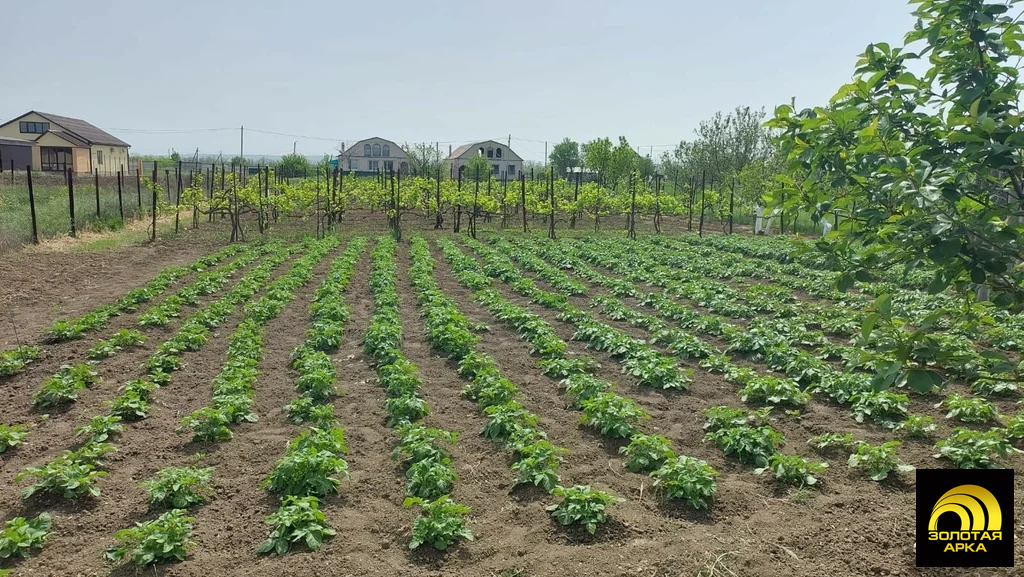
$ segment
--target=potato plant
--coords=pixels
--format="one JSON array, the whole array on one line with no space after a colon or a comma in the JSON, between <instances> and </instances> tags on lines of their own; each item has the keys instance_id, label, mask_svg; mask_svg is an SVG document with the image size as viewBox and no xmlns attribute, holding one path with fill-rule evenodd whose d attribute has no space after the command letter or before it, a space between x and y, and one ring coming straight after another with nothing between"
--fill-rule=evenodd
<instances>
[{"instance_id":1,"label":"potato plant","mask_svg":"<svg viewBox=\"0 0 1024 577\"><path fill-rule=\"evenodd\" d=\"M1004 468L998 459L1007 459L1010 455L1022 452L1012 446L1000 429L992 429L988 431L978 431L965 428L957 427L948 438L940 441L936 444L937 453L933 457L949 459L960 469L985 469Z\"/></svg>"},{"instance_id":2,"label":"potato plant","mask_svg":"<svg viewBox=\"0 0 1024 577\"><path fill-rule=\"evenodd\" d=\"M784 436L767 425L756 427L743 425L719 429L706 435L704 439L716 442L726 455L733 457L745 464L752 464L762 467L767 466L769 458L778 451L777 447L784 443Z\"/></svg>"},{"instance_id":3,"label":"potato plant","mask_svg":"<svg viewBox=\"0 0 1024 577\"><path fill-rule=\"evenodd\" d=\"M943 408L948 410L946 419L957 419L965 423L980 424L991 422L996 422L1000 420L996 407L982 398L972 397L966 397L952 392L940 403L935 408Z\"/></svg>"},{"instance_id":4,"label":"potato plant","mask_svg":"<svg viewBox=\"0 0 1024 577\"><path fill-rule=\"evenodd\" d=\"M183 509L174 509L164 513L154 520L138 523L135 527L117 531L114 536L118 544L109 548L105 555L108 560L115 561L130 559L135 566L140 567L163 562L184 561L187 555L187 549L195 544L189 539L192 533L194 517L188 517Z\"/></svg>"},{"instance_id":5,"label":"potato plant","mask_svg":"<svg viewBox=\"0 0 1024 577\"><path fill-rule=\"evenodd\" d=\"M206 502L214 493L214 489L210 485L214 469L212 467L200 469L191 467L169 467L157 471L153 478L143 482L139 485L147 492L150 503L168 509L186 509L192 506Z\"/></svg>"},{"instance_id":6,"label":"potato plant","mask_svg":"<svg viewBox=\"0 0 1024 577\"><path fill-rule=\"evenodd\" d=\"M25 426L19 425L12 425L0 424L0 456L8 450L21 444L24 439L28 434Z\"/></svg>"},{"instance_id":7,"label":"potato plant","mask_svg":"<svg viewBox=\"0 0 1024 577\"><path fill-rule=\"evenodd\" d=\"M28 365L42 357L44 353L42 348L36 346L22 345L9 350L0 352L0 379L12 376L24 370Z\"/></svg>"},{"instance_id":8,"label":"potato plant","mask_svg":"<svg viewBox=\"0 0 1024 577\"><path fill-rule=\"evenodd\" d=\"M274 528L268 538L258 546L257 552L261 554L285 555L293 544L300 543L312 551L318 551L325 540L333 537L337 532L327 525L325 515L319 508L318 498L311 496L306 497L286 496L277 512L267 517L265 522Z\"/></svg>"},{"instance_id":9,"label":"potato plant","mask_svg":"<svg viewBox=\"0 0 1024 577\"><path fill-rule=\"evenodd\" d=\"M675 455L669 439L659 435L650 435L638 433L631 436L629 444L620 448L619 453L627 457L622 466L635 473L645 473L661 467L667 459L672 459Z\"/></svg>"},{"instance_id":10,"label":"potato plant","mask_svg":"<svg viewBox=\"0 0 1024 577\"><path fill-rule=\"evenodd\" d=\"M128 329L122 329L114 333L108 340L99 340L95 346L89 349L87 354L90 359L97 360L108 358L127 348L140 346L145 343L146 337L139 331Z\"/></svg>"},{"instance_id":11,"label":"potato plant","mask_svg":"<svg viewBox=\"0 0 1024 577\"><path fill-rule=\"evenodd\" d=\"M673 456L662 463L651 475L654 480L655 489L665 498L684 501L689 507L696 509L704 509L710 507L713 502L717 492L715 480L718 472L705 461L686 456Z\"/></svg>"},{"instance_id":12,"label":"potato plant","mask_svg":"<svg viewBox=\"0 0 1024 577\"><path fill-rule=\"evenodd\" d=\"M43 512L30 520L23 517L15 517L6 522L0 534L0 559L13 558L25 558L30 557L35 549L42 549L49 535L52 525L52 519L48 513Z\"/></svg>"},{"instance_id":13,"label":"potato plant","mask_svg":"<svg viewBox=\"0 0 1024 577\"><path fill-rule=\"evenodd\" d=\"M766 472L771 472L777 482L802 487L806 485L815 485L818 481L817 475L821 474L828 467L828 463L806 459L797 455L788 455L781 453L776 453L768 457L767 466L755 469L755 474L762 474Z\"/></svg>"},{"instance_id":14,"label":"potato plant","mask_svg":"<svg viewBox=\"0 0 1024 577\"><path fill-rule=\"evenodd\" d=\"M608 506L621 500L607 493L593 489L589 486L578 485L571 487L556 487L551 493L557 497L561 498L561 502L548 506L546 511L562 526L579 525L584 527L588 533L595 534L598 527L610 520L607 511Z\"/></svg>"},{"instance_id":15,"label":"potato plant","mask_svg":"<svg viewBox=\"0 0 1024 577\"><path fill-rule=\"evenodd\" d=\"M420 506L421 512L414 522L412 537L409 548L414 550L424 545L428 545L439 551L444 551L460 540L473 540L474 536L465 523L464 517L472 511L469 507L457 503L448 496L444 495L433 501L427 501L414 497L407 497L402 504L406 507Z\"/></svg>"},{"instance_id":16,"label":"potato plant","mask_svg":"<svg viewBox=\"0 0 1024 577\"><path fill-rule=\"evenodd\" d=\"M848 460L848 466L852 468L863 469L868 476L875 481L881 481L887 478L892 473L905 473L913 471L913 467L900 462L896 455L896 449L901 445L901 441L889 441L879 445L873 445L866 443L861 443L851 455Z\"/></svg>"}]
</instances>

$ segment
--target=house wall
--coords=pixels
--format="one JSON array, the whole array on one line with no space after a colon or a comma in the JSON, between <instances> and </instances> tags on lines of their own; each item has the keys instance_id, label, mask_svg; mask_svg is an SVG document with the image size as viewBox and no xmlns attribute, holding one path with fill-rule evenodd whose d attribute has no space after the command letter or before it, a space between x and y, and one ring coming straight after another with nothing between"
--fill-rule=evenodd
<instances>
[{"instance_id":1,"label":"house wall","mask_svg":"<svg viewBox=\"0 0 1024 577\"><path fill-rule=\"evenodd\" d=\"M345 171L354 170L360 172L375 172L370 168L372 160L378 162L378 170L383 170L388 161L393 163L393 169L397 171L402 170L402 164L406 163L406 171L409 170L408 156L401 147L392 142L377 138L371 138L354 144L339 155L340 168ZM389 156L372 156L373 145L389 146ZM367 143L371 146L371 156L364 155L364 147Z\"/></svg>"},{"instance_id":2,"label":"house wall","mask_svg":"<svg viewBox=\"0 0 1024 577\"><path fill-rule=\"evenodd\" d=\"M128 148L105 145L93 145L88 152L86 163L87 166L91 161L92 170L97 170L102 174L115 174L123 167L128 170L129 159ZM98 158L101 151L102 155L102 163L101 165Z\"/></svg>"},{"instance_id":3,"label":"house wall","mask_svg":"<svg viewBox=\"0 0 1024 577\"><path fill-rule=\"evenodd\" d=\"M20 132L20 122L50 122L50 121L35 113L31 113L20 119L6 126L0 127L0 136L6 137L17 138L32 140L39 136L38 134L26 134ZM51 128L56 128L51 123Z\"/></svg>"},{"instance_id":4,"label":"house wall","mask_svg":"<svg viewBox=\"0 0 1024 577\"><path fill-rule=\"evenodd\" d=\"M515 180L523 170L523 161L519 156L506 146L493 141L488 141L476 144L461 155L448 161L450 174L453 178L457 178L460 167L465 166L473 158L479 155L479 148L484 148L484 155L490 165L499 165L498 173L493 173L496 178L500 178L502 174L508 172L508 180ZM494 149L495 157L498 147L502 152L502 158L486 158L486 152L489 148Z\"/></svg>"}]
</instances>

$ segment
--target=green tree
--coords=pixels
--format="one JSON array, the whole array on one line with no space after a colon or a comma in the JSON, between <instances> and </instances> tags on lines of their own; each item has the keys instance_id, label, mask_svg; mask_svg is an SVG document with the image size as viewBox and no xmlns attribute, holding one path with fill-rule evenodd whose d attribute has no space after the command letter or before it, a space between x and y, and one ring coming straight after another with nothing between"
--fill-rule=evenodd
<instances>
[{"instance_id":1,"label":"green tree","mask_svg":"<svg viewBox=\"0 0 1024 577\"><path fill-rule=\"evenodd\" d=\"M492 173L492 165L485 156L473 156L464 166L463 171L463 180L474 182L478 180L483 183L488 180Z\"/></svg>"},{"instance_id":2,"label":"green tree","mask_svg":"<svg viewBox=\"0 0 1024 577\"><path fill-rule=\"evenodd\" d=\"M308 159L304 156L293 153L282 157L275 169L280 176L292 178L310 174L312 173L312 168Z\"/></svg>"},{"instance_id":3,"label":"green tree","mask_svg":"<svg viewBox=\"0 0 1024 577\"><path fill-rule=\"evenodd\" d=\"M580 166L580 148L578 143L566 137L564 140L554 146L549 156L549 159L556 172L556 176L564 177L569 169Z\"/></svg>"},{"instance_id":4,"label":"green tree","mask_svg":"<svg viewBox=\"0 0 1024 577\"><path fill-rule=\"evenodd\" d=\"M600 138L588 142L582 146L582 155L585 167L589 170L597 173L599 183L603 184L608 171L611 165L613 145L609 138Z\"/></svg>"},{"instance_id":5,"label":"green tree","mask_svg":"<svg viewBox=\"0 0 1024 577\"><path fill-rule=\"evenodd\" d=\"M994 3L981 0L913 0L917 25L905 37L906 48L881 43L869 45L858 61L854 80L840 89L827 106L798 111L791 105L777 107L771 126L783 131L780 142L794 176L784 183L788 202L812 209L816 219L839 207L851 224L817 244L832 265L844 271L838 285L843 291L859 280L870 280L890 270L929 275L928 291L938 293L952 286L967 303L976 295L1001 307L1024 308L1024 240L1024 210L1024 124L1018 101L1021 89L1017 64L1023 56L1021 26L1009 12L1017 0ZM883 363L876 378L883 387L901 379L923 390L941 382L938 375L923 367L905 367L911 350L928 344L927 337L938 317L933 315L904 335L899 332L893 363ZM891 302L882 297L870 320L884 327L891 326Z\"/></svg>"}]
</instances>

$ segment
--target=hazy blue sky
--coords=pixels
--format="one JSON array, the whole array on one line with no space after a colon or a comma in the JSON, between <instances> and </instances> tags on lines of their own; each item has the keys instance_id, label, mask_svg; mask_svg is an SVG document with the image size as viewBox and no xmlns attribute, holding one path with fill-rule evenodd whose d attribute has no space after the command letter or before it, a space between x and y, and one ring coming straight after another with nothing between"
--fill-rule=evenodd
<instances>
[{"instance_id":1,"label":"hazy blue sky","mask_svg":"<svg viewBox=\"0 0 1024 577\"><path fill-rule=\"evenodd\" d=\"M5 31L0 37L2 79L0 114L5 120L32 109L83 118L130 142L135 153L187 152L238 154L238 125L246 125L245 154L284 154L297 139L299 152L314 155L374 134L400 142L441 141L443 150L470 140L513 138L513 148L527 159L542 159L545 141L625 135L633 145L654 146L655 155L688 137L701 119L739 105L771 108L794 97L802 106L823 103L851 76L856 57L870 41L899 43L914 22L903 0L796 0L670 1L530 0L488 3L464 0L371 2L230 0L153 2L56 0L11 2L4 7ZM249 129L318 137L314 139L258 133ZM236 130L175 133L158 131L228 128Z\"/></svg>"}]
</instances>

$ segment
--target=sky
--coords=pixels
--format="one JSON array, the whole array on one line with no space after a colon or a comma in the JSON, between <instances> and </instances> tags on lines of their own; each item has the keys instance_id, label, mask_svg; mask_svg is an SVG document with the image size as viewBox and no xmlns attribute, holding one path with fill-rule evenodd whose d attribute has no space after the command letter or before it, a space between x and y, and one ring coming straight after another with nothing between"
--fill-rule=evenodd
<instances>
[{"instance_id":1,"label":"sky","mask_svg":"<svg viewBox=\"0 0 1024 577\"><path fill-rule=\"evenodd\" d=\"M9 2L2 15L10 24L0 36L0 122L34 110L85 119L130 143L134 154L166 154L172 147L186 155L237 155L243 126L245 156L298 153L315 156L375 135L401 143L438 142L444 152L469 141L512 139L512 149L528 160L543 160L545 142L624 136L644 153L659 155L692 135L700 120L741 105L770 110L795 97L799 107L823 104L851 77L858 54L871 42L899 43L914 21L904 0L663 0L564 0L496 2L410 0L366 1L173 0L169 2L52 0Z\"/></svg>"}]
</instances>

